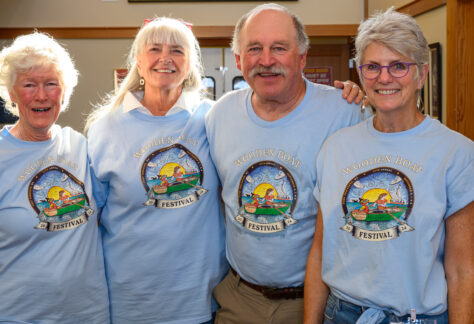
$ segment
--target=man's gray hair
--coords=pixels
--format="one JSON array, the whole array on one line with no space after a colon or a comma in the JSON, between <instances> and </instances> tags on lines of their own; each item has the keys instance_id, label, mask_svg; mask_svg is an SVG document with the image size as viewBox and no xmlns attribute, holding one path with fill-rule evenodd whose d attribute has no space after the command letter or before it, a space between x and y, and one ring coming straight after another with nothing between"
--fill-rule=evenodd
<instances>
[{"instance_id":1,"label":"man's gray hair","mask_svg":"<svg viewBox=\"0 0 474 324\"><path fill-rule=\"evenodd\" d=\"M298 17L293 13L289 11L286 7L273 3L267 3L258 6L248 12L241 17L234 28L234 32L231 46L235 54L240 54L240 34L247 20L263 11L268 10L272 10L281 11L286 13L292 18L295 29L299 49L299 53L302 54L308 50L309 46L309 39L305 31L304 26Z\"/></svg>"}]
</instances>

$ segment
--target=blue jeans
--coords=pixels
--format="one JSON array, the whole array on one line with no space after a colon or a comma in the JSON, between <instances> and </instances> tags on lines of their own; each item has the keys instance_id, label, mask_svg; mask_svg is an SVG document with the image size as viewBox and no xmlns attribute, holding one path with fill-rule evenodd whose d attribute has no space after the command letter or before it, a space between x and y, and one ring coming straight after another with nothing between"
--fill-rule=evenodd
<instances>
[{"instance_id":1,"label":"blue jeans","mask_svg":"<svg viewBox=\"0 0 474 324\"><path fill-rule=\"evenodd\" d=\"M369 307L358 306L354 304L344 301L330 294L327 300L324 317L324 324L354 324L365 310L369 308ZM438 324L448 324L448 314L447 311L438 315L429 315L417 314L417 319L429 319L436 320ZM400 317L389 312L385 312L387 317L383 320L381 324L388 324L391 322L399 322L406 323L410 315L408 314Z\"/></svg>"}]
</instances>

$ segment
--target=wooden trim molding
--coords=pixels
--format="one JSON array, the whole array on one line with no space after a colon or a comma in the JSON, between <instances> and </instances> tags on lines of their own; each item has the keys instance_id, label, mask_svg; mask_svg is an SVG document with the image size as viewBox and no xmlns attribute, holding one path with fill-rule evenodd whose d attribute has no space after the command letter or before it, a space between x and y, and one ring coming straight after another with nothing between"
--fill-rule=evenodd
<instances>
[{"instance_id":1,"label":"wooden trim molding","mask_svg":"<svg viewBox=\"0 0 474 324\"><path fill-rule=\"evenodd\" d=\"M23 34L31 33L35 29L42 32L45 32L56 38L63 39L111 39L134 38L139 28L137 27L59 27L55 28L47 27L40 27L36 28L0 28L0 39L11 39ZM306 25L306 31L309 37L320 36L352 36L356 35L358 25L348 24L340 24L338 25ZM215 40L219 42L223 40L228 43L232 37L234 26L193 26L193 32L199 40Z\"/></svg>"},{"instance_id":2,"label":"wooden trim molding","mask_svg":"<svg viewBox=\"0 0 474 324\"><path fill-rule=\"evenodd\" d=\"M331 37L340 36L353 36L357 35L358 24L340 24L338 25L306 25L305 28L306 32L309 37L327 36Z\"/></svg>"},{"instance_id":3,"label":"wooden trim molding","mask_svg":"<svg viewBox=\"0 0 474 324\"><path fill-rule=\"evenodd\" d=\"M444 5L447 3L447 0L416 0L398 8L397 11L408 14L414 17Z\"/></svg>"}]
</instances>

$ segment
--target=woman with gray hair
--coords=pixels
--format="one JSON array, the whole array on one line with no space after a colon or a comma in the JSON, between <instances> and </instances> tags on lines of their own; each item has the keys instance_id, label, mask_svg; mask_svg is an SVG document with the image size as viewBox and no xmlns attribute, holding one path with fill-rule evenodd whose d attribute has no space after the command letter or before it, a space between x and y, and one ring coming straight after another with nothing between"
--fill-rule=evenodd
<instances>
[{"instance_id":1,"label":"woman with gray hair","mask_svg":"<svg viewBox=\"0 0 474 324\"><path fill-rule=\"evenodd\" d=\"M419 111L420 92L428 73L428 46L421 29L413 18L390 9L372 17L360 25L356 43L356 57L363 86L371 104L376 112L375 116L360 124L337 132L327 140L317 159L318 181L314 193L320 204L315 236L308 260L305 289L305 323L368 323L438 323L467 323L474 322L474 240L474 145L472 141ZM383 194L383 203L379 202Z\"/></svg>"},{"instance_id":2,"label":"woman with gray hair","mask_svg":"<svg viewBox=\"0 0 474 324\"><path fill-rule=\"evenodd\" d=\"M35 33L18 37L11 46L5 47L0 54L0 93L10 111L19 118L15 124L5 126L0 133L0 243L0 323L109 323L109 307L101 243L98 227L98 211L92 195L92 181L87 155L86 138L68 127L62 128L55 124L60 112L65 110L77 81L78 74L67 51L52 38L42 33Z\"/></svg>"},{"instance_id":3,"label":"woman with gray hair","mask_svg":"<svg viewBox=\"0 0 474 324\"><path fill-rule=\"evenodd\" d=\"M224 248L224 227L219 198L217 175L209 154L209 147L204 127L204 117L212 102L200 98L199 89L201 78L200 52L197 41L189 27L181 21L169 18L157 18L146 23L137 34L129 56L129 72L116 94L90 116L87 124L91 165L99 181L95 189L96 198L102 208L101 221L106 269L111 305L111 319L113 323L201 323L211 321L216 306L210 293L228 270Z\"/></svg>"}]
</instances>

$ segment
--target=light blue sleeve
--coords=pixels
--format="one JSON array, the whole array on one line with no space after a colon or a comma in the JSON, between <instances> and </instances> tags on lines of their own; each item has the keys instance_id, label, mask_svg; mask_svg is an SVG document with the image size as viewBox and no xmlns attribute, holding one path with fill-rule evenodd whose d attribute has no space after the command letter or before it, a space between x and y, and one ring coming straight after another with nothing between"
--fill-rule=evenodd
<instances>
[{"instance_id":1,"label":"light blue sleeve","mask_svg":"<svg viewBox=\"0 0 474 324\"><path fill-rule=\"evenodd\" d=\"M472 141L468 148L465 147L458 150L457 154L453 157L454 165L449 168L446 175L447 191L447 206L445 218L446 218L468 205L468 204L474 200L474 151Z\"/></svg>"},{"instance_id":2,"label":"light blue sleeve","mask_svg":"<svg viewBox=\"0 0 474 324\"><path fill-rule=\"evenodd\" d=\"M102 208L103 208L107 200L107 199L109 192L109 182L101 181L98 179L91 164L89 158L89 163L91 172L91 176L93 192L93 195L96 201L97 207L101 209Z\"/></svg>"}]
</instances>

